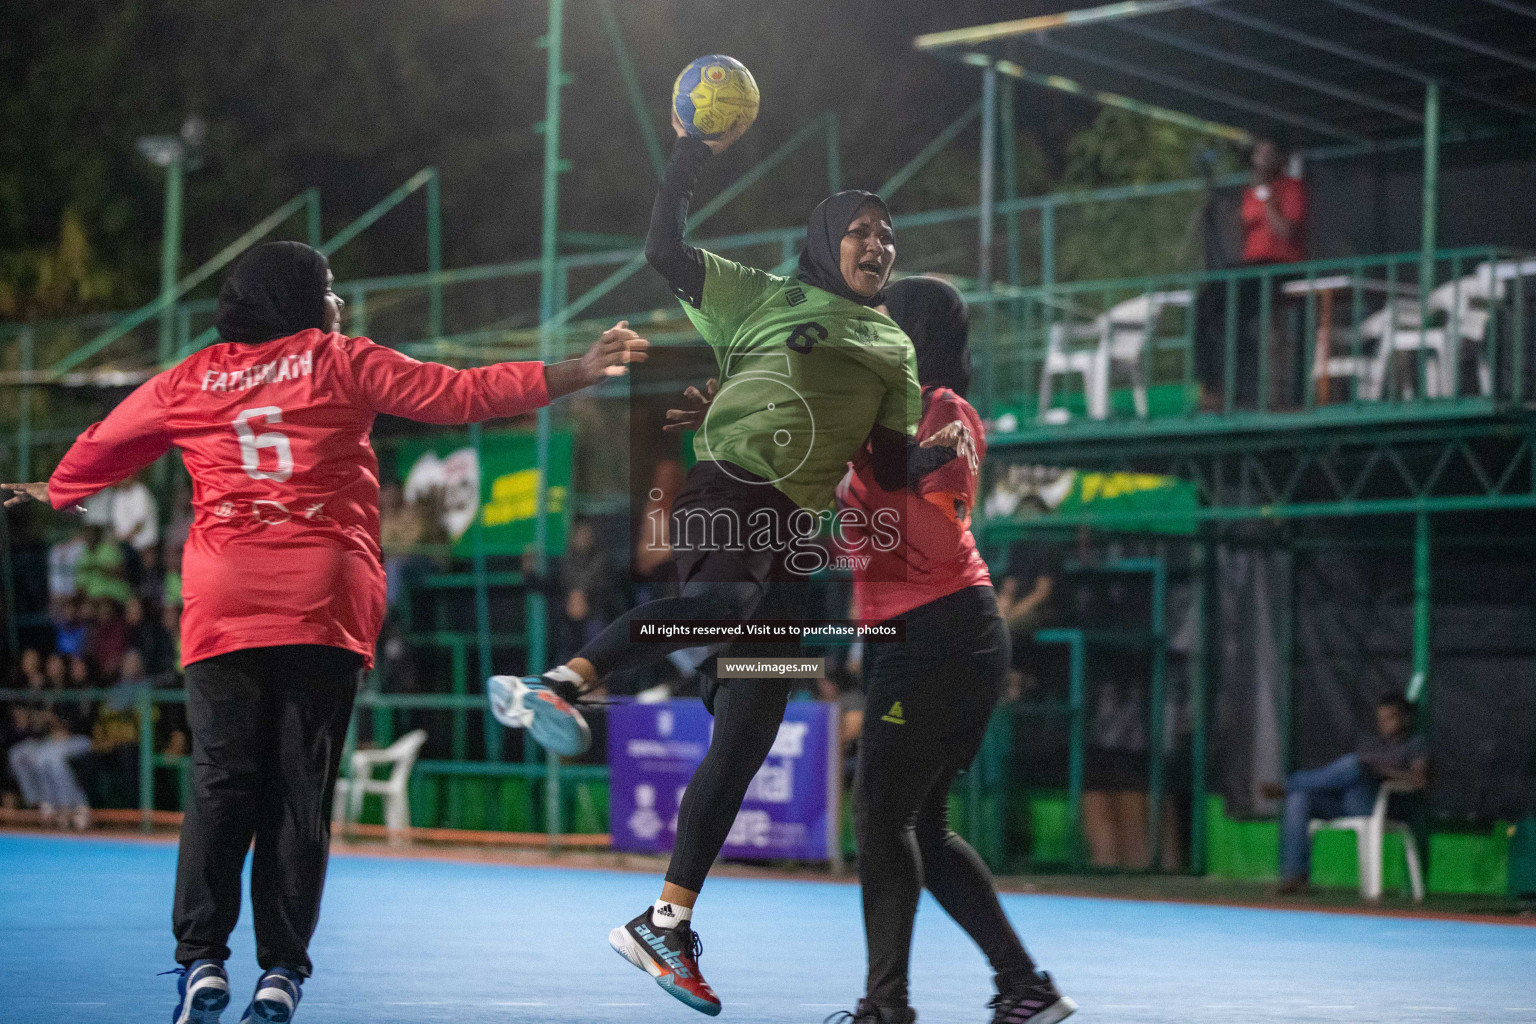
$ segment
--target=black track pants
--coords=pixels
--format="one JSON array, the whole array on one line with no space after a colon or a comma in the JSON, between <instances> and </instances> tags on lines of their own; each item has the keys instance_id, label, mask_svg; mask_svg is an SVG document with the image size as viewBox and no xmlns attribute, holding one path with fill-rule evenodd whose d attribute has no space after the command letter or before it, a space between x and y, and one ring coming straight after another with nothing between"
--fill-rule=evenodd
<instances>
[{"instance_id":1,"label":"black track pants","mask_svg":"<svg viewBox=\"0 0 1536 1024\"><path fill-rule=\"evenodd\" d=\"M855 788L859 865L869 962L866 997L881 1007L906 1007L912 930L920 892L925 883L942 907L978 944L993 967L1000 991L1011 991L1032 974L1034 965L1001 909L989 872L975 851L947 825L947 800L952 781L973 761L1000 693L1008 662L1007 636L990 587L971 587L899 616L907 622L905 643L872 644L866 662L868 695Z\"/></svg>"},{"instance_id":2,"label":"black track pants","mask_svg":"<svg viewBox=\"0 0 1536 1024\"><path fill-rule=\"evenodd\" d=\"M307 977L313 969L306 949L317 923L329 852L331 804L342 749L364 661L359 655L330 646L296 645L238 650L186 666L187 714L192 738L193 786L181 833L173 914L177 961L186 965L197 959L225 960L231 955L226 941L240 915L242 863L254 840L251 888L258 963L264 970L283 965Z\"/></svg>"}]
</instances>

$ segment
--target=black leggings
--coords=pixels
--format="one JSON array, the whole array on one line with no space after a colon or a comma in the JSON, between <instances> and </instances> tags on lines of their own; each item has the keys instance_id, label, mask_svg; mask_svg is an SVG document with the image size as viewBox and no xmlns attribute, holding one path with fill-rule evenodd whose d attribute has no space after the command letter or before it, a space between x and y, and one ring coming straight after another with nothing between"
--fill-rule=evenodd
<instances>
[{"instance_id":1,"label":"black leggings","mask_svg":"<svg viewBox=\"0 0 1536 1024\"><path fill-rule=\"evenodd\" d=\"M794 683L771 679L719 680L706 671L704 702L716 719L708 752L687 785L678 813L678 831L665 880L698 893L730 831L750 783L773 746ZM804 619L810 584L770 583L754 615L761 620ZM782 644L736 643L722 649L723 657L784 657L796 655L798 648Z\"/></svg>"},{"instance_id":2,"label":"black leggings","mask_svg":"<svg viewBox=\"0 0 1536 1024\"><path fill-rule=\"evenodd\" d=\"M906 1007L912 931L920 893L924 882L942 907L978 944L993 967L999 992L1015 991L1034 974L1034 965L1000 906L989 872L973 848L949 828L947 806L951 783L976 757L1009 662L1007 636L990 586L959 591L900 616L907 622L905 643L872 644L868 658L867 703L855 785L860 877L868 952L867 998L881 1007Z\"/></svg>"},{"instance_id":3,"label":"black leggings","mask_svg":"<svg viewBox=\"0 0 1536 1024\"><path fill-rule=\"evenodd\" d=\"M227 940L240 914L242 865L254 839L251 891L258 963L264 970L283 965L307 978L312 970L306 948L317 924L329 852L332 796L363 660L357 653L326 646L296 645L237 650L186 666L187 713L192 739L192 793L181 830L173 915L177 961L185 965L197 959L228 960Z\"/></svg>"}]
</instances>

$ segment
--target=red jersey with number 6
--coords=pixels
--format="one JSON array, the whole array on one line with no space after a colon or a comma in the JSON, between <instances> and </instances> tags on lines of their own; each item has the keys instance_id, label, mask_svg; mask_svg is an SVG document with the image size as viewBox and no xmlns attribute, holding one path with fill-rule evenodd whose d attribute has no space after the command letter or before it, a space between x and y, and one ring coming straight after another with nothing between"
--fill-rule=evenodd
<instances>
[{"instance_id":1,"label":"red jersey with number 6","mask_svg":"<svg viewBox=\"0 0 1536 1024\"><path fill-rule=\"evenodd\" d=\"M50 501L61 510L129 476L176 446L193 481L194 520L183 558L183 662L187 664L241 648L313 643L355 651L371 663L384 612L385 586L379 538L378 465L368 437L377 412L445 425L523 414L549 401L542 363L505 363L465 370L421 362L368 340L313 329L260 344L217 343L149 380L75 442L49 480Z\"/></svg>"}]
</instances>

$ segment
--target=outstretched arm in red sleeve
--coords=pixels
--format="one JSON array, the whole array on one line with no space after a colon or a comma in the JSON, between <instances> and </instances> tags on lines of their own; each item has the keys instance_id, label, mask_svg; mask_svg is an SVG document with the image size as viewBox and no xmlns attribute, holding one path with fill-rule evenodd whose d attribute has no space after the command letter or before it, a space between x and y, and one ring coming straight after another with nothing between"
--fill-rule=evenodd
<instances>
[{"instance_id":1,"label":"outstretched arm in red sleeve","mask_svg":"<svg viewBox=\"0 0 1536 1024\"><path fill-rule=\"evenodd\" d=\"M47 499L55 509L64 509L107 487L126 479L154 462L171 448L171 438L164 428L167 406L164 397L166 374L160 374L141 385L101 421L88 428L72 445L48 481Z\"/></svg>"},{"instance_id":2,"label":"outstretched arm in red sleeve","mask_svg":"<svg viewBox=\"0 0 1536 1024\"><path fill-rule=\"evenodd\" d=\"M547 365L537 362L510 362L459 370L441 364L421 362L392 349L359 338L354 344L351 365L353 380L363 400L376 411L429 423L456 424L520 415L542 407L555 398L625 373L629 364L645 361L647 342L621 323L607 332L580 358Z\"/></svg>"}]
</instances>

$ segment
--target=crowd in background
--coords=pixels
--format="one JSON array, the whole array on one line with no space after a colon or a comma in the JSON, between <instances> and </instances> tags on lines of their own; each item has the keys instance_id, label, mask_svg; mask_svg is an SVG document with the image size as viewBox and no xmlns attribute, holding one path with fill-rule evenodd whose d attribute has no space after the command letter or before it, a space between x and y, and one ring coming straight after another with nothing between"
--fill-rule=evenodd
<instances>
[{"instance_id":1,"label":"crowd in background","mask_svg":"<svg viewBox=\"0 0 1536 1024\"><path fill-rule=\"evenodd\" d=\"M184 488L175 490L172 514L162 523L159 504L145 479L136 478L91 498L78 520L57 519L64 532L48 547L48 639L21 651L4 685L38 695L0 707L0 740L6 772L0 778L0 807L38 809L47 824L82 829L90 824L92 807L138 806L141 750L138 698L141 690L177 687L180 674L181 554L191 522L190 500ZM172 756L187 753L187 734L177 704L156 704L153 713L153 751ZM95 698L88 692L103 690L107 696Z\"/></svg>"}]
</instances>

